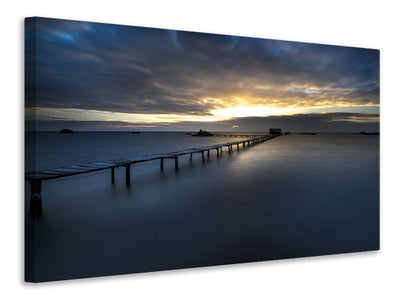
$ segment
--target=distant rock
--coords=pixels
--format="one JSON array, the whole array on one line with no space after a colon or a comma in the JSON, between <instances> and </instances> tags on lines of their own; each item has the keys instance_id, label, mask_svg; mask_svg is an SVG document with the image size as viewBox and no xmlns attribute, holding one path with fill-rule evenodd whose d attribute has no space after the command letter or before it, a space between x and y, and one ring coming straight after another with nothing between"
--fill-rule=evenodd
<instances>
[{"instance_id":1,"label":"distant rock","mask_svg":"<svg viewBox=\"0 0 400 300\"><path fill-rule=\"evenodd\" d=\"M203 131L201 128L200 131L195 134L192 134L192 136L201 137L213 136L214 135L206 131Z\"/></svg>"},{"instance_id":2,"label":"distant rock","mask_svg":"<svg viewBox=\"0 0 400 300\"><path fill-rule=\"evenodd\" d=\"M75 133L70 129L63 129L59 131L59 133L64 134L70 134Z\"/></svg>"},{"instance_id":3,"label":"distant rock","mask_svg":"<svg viewBox=\"0 0 400 300\"><path fill-rule=\"evenodd\" d=\"M140 132L138 131L133 131L132 134L140 134Z\"/></svg>"}]
</instances>

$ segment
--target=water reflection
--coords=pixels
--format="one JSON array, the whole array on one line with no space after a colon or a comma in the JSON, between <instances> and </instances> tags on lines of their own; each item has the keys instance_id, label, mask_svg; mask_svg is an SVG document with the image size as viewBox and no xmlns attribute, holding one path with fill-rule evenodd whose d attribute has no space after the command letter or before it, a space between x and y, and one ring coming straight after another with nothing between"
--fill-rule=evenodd
<instances>
[{"instance_id":1,"label":"water reflection","mask_svg":"<svg viewBox=\"0 0 400 300\"><path fill-rule=\"evenodd\" d=\"M179 172L175 172L173 160L164 160L164 171L160 172L159 161L132 166L131 186L125 186L124 168L116 169L115 183L111 185L109 172L79 179L43 183L44 214L35 225L38 280L52 280L221 264L375 249L379 247L379 137L342 134L321 134L316 136L288 135L218 157L213 153L202 163L201 154L194 155L191 164L188 157L179 160Z\"/></svg>"}]
</instances>

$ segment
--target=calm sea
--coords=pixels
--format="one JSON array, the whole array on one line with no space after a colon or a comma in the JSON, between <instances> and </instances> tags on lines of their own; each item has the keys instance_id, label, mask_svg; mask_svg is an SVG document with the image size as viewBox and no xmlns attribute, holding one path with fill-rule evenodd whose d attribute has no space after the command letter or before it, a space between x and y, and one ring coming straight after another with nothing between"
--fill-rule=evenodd
<instances>
[{"instance_id":1,"label":"calm sea","mask_svg":"<svg viewBox=\"0 0 400 300\"><path fill-rule=\"evenodd\" d=\"M131 186L125 186L124 168L117 170L115 184L110 184L110 170L44 182L42 187L43 215L33 220L26 214L27 233L35 236L35 273L38 281L54 280L204 266L379 249L379 136L369 136L350 133L342 134L326 133L315 135L293 134L276 138L257 145L229 153L225 152L218 159L215 152L203 163L200 155L194 154L192 163L187 156L179 158L179 170L175 172L173 159L165 161L162 173L158 161L132 165ZM26 133L26 170L54 168L71 164L123 158L138 155L173 151L237 140L246 138L220 137L195 138L181 133L143 132L137 136L127 132L80 132L70 135L53 132L38 132L36 136L34 149L30 148L32 133ZM30 190L27 183L25 189L27 206L29 204Z\"/></svg>"}]
</instances>

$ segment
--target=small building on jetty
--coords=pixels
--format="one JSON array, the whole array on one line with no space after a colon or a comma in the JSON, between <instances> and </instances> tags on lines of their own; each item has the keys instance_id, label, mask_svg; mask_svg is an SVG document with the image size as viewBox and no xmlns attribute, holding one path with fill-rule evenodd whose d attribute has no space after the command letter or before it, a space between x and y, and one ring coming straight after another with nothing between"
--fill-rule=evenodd
<instances>
[{"instance_id":1,"label":"small building on jetty","mask_svg":"<svg viewBox=\"0 0 400 300\"><path fill-rule=\"evenodd\" d=\"M270 128L269 130L269 134L273 135L274 134L281 134L281 129L279 128Z\"/></svg>"}]
</instances>

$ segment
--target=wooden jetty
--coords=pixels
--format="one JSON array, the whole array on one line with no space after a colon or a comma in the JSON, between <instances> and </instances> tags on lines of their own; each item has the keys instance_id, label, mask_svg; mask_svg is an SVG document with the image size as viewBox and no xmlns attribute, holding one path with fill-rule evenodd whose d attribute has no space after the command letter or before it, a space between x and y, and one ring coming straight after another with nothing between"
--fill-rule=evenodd
<instances>
[{"instance_id":1,"label":"wooden jetty","mask_svg":"<svg viewBox=\"0 0 400 300\"><path fill-rule=\"evenodd\" d=\"M37 216L42 214L42 200L41 196L42 182L50 180L64 177L110 169L111 175L111 182L115 182L115 168L121 167L125 167L125 176L126 184L130 185L131 181L130 177L131 171L131 165L134 164L160 159L160 169L162 170L164 166L164 159L174 159L175 163L175 169L178 169L178 157L185 155L190 155L190 160L192 160L192 155L198 153L202 155L202 160L205 161L205 152L209 158L211 150L215 150L217 157L221 156L224 146L230 153L235 145L237 150L239 150L240 146L244 147L260 143L280 135L264 135L262 136L257 136L246 140L230 142L222 144L189 149L166 153L145 155L122 159L88 163L71 165L53 169L33 172L25 172L25 180L30 181L31 190L30 209L31 215Z\"/></svg>"}]
</instances>

